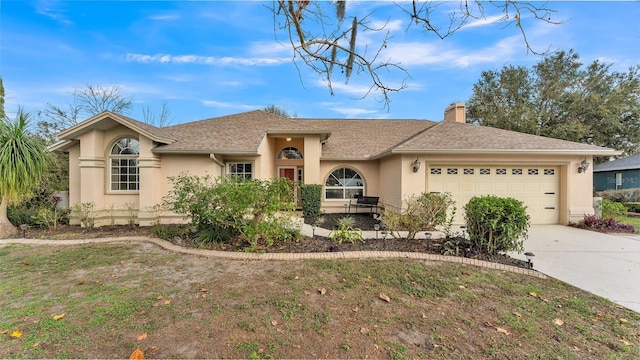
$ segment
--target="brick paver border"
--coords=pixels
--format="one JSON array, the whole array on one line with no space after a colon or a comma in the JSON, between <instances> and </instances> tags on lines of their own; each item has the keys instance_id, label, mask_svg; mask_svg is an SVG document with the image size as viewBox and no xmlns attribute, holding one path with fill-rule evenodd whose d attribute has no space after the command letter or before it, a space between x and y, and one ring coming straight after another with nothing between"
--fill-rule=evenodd
<instances>
[{"instance_id":1,"label":"brick paver border","mask_svg":"<svg viewBox=\"0 0 640 360\"><path fill-rule=\"evenodd\" d=\"M461 257L412 252L378 251L359 251L337 252L307 253L249 253L187 248L179 246L161 239L146 237L116 237L112 238L101 238L70 240L26 239L22 238L14 239L0 239L0 246L10 244L47 245L81 245L99 243L130 242L142 242L151 243L170 251L186 254L234 260L270 260L287 261L309 259L364 259L387 258L405 258L414 260L433 261L456 263L516 273L546 279L548 276L532 269L528 269L496 263Z\"/></svg>"}]
</instances>

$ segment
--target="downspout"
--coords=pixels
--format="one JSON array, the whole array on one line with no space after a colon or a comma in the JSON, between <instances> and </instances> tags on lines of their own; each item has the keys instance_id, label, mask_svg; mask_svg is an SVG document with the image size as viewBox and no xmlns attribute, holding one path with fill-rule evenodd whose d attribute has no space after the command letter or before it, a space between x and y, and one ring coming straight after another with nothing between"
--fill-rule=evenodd
<instances>
[{"instance_id":1,"label":"downspout","mask_svg":"<svg viewBox=\"0 0 640 360\"><path fill-rule=\"evenodd\" d=\"M220 174L223 175L224 175L224 172L225 164L217 158L216 157L214 153L212 153L211 152L210 157L214 162L220 166L221 170Z\"/></svg>"}]
</instances>

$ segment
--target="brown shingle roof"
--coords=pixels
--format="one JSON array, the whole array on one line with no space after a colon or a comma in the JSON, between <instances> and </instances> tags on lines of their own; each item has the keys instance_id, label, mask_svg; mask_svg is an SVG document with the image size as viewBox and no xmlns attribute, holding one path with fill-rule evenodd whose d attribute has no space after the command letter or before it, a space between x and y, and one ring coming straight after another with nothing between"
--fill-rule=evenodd
<instances>
[{"instance_id":1,"label":"brown shingle roof","mask_svg":"<svg viewBox=\"0 0 640 360\"><path fill-rule=\"evenodd\" d=\"M316 128L311 124L296 120L282 117L262 111L258 110L248 112L187 123L164 128L177 142L157 147L155 152L201 152L256 153L261 142L268 133L281 133L285 134L306 133L328 134L328 131Z\"/></svg>"},{"instance_id":2,"label":"brown shingle roof","mask_svg":"<svg viewBox=\"0 0 640 360\"><path fill-rule=\"evenodd\" d=\"M606 152L614 152L610 149L597 146L522 133L477 125L447 121L443 121L394 148L395 151L454 151L458 150L475 151L563 151L592 152L599 153Z\"/></svg>"},{"instance_id":3,"label":"brown shingle roof","mask_svg":"<svg viewBox=\"0 0 640 360\"><path fill-rule=\"evenodd\" d=\"M328 140L323 146L322 159L369 159L394 147L417 133L435 125L435 122L424 120L379 120L357 119L348 120L338 119L304 119L303 121L317 127L331 130L331 135Z\"/></svg>"}]
</instances>

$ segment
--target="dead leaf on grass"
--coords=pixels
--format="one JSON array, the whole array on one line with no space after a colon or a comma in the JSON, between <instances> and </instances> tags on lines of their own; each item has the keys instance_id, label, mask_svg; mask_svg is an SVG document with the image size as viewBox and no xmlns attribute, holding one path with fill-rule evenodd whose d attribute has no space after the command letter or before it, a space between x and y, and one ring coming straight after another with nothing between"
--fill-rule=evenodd
<instances>
[{"instance_id":1,"label":"dead leaf on grass","mask_svg":"<svg viewBox=\"0 0 640 360\"><path fill-rule=\"evenodd\" d=\"M1 329L0 334L4 334L8 333L9 330L8 329L6 330L2 330Z\"/></svg>"},{"instance_id":2,"label":"dead leaf on grass","mask_svg":"<svg viewBox=\"0 0 640 360\"><path fill-rule=\"evenodd\" d=\"M620 323L627 323L628 321L628 320L624 318L621 318L619 319Z\"/></svg>"},{"instance_id":3,"label":"dead leaf on grass","mask_svg":"<svg viewBox=\"0 0 640 360\"><path fill-rule=\"evenodd\" d=\"M529 292L529 295L533 297L537 297L536 298L538 297L537 293L533 292Z\"/></svg>"},{"instance_id":4,"label":"dead leaf on grass","mask_svg":"<svg viewBox=\"0 0 640 360\"><path fill-rule=\"evenodd\" d=\"M496 330L500 333L507 335L510 335L510 333L505 329L498 327L496 327Z\"/></svg>"},{"instance_id":5,"label":"dead leaf on grass","mask_svg":"<svg viewBox=\"0 0 640 360\"><path fill-rule=\"evenodd\" d=\"M311 293L312 292L306 290L303 292L305 296L309 296Z\"/></svg>"},{"instance_id":6,"label":"dead leaf on grass","mask_svg":"<svg viewBox=\"0 0 640 360\"><path fill-rule=\"evenodd\" d=\"M633 346L633 343L630 342L624 339L620 339L620 340L624 345L629 346Z\"/></svg>"},{"instance_id":7,"label":"dead leaf on grass","mask_svg":"<svg viewBox=\"0 0 640 360\"><path fill-rule=\"evenodd\" d=\"M16 338L20 338L23 335L21 331L20 330L17 330L13 331L10 335L10 337Z\"/></svg>"},{"instance_id":8,"label":"dead leaf on grass","mask_svg":"<svg viewBox=\"0 0 640 360\"><path fill-rule=\"evenodd\" d=\"M52 316L53 320L57 321L63 318L64 318L65 314L66 313L62 313L62 314L55 315L55 314Z\"/></svg>"},{"instance_id":9,"label":"dead leaf on grass","mask_svg":"<svg viewBox=\"0 0 640 360\"><path fill-rule=\"evenodd\" d=\"M463 285L462 285L457 286L461 289L464 289L467 288Z\"/></svg>"},{"instance_id":10,"label":"dead leaf on grass","mask_svg":"<svg viewBox=\"0 0 640 360\"><path fill-rule=\"evenodd\" d=\"M378 297L386 302L390 302L392 300L384 293L380 293Z\"/></svg>"},{"instance_id":11,"label":"dead leaf on grass","mask_svg":"<svg viewBox=\"0 0 640 360\"><path fill-rule=\"evenodd\" d=\"M554 324L560 326L564 325L564 321L558 318L557 318L555 319L554 320Z\"/></svg>"},{"instance_id":12,"label":"dead leaf on grass","mask_svg":"<svg viewBox=\"0 0 640 360\"><path fill-rule=\"evenodd\" d=\"M271 320L271 322L270 322L272 326L275 326L279 323L275 320Z\"/></svg>"},{"instance_id":13,"label":"dead leaf on grass","mask_svg":"<svg viewBox=\"0 0 640 360\"><path fill-rule=\"evenodd\" d=\"M166 300L164 303L164 305L170 305L171 301L172 300Z\"/></svg>"},{"instance_id":14,"label":"dead leaf on grass","mask_svg":"<svg viewBox=\"0 0 640 360\"><path fill-rule=\"evenodd\" d=\"M352 311L357 313L359 311L359 307L357 306L353 308L352 307Z\"/></svg>"},{"instance_id":15,"label":"dead leaf on grass","mask_svg":"<svg viewBox=\"0 0 640 360\"><path fill-rule=\"evenodd\" d=\"M513 311L515 312L511 313L519 319L522 318L522 315L518 312Z\"/></svg>"},{"instance_id":16,"label":"dead leaf on grass","mask_svg":"<svg viewBox=\"0 0 640 360\"><path fill-rule=\"evenodd\" d=\"M129 359L132 360L143 360L145 359L143 351L139 348L135 348L137 349L131 354Z\"/></svg>"},{"instance_id":17,"label":"dead leaf on grass","mask_svg":"<svg viewBox=\"0 0 640 360\"><path fill-rule=\"evenodd\" d=\"M204 292L204 293L208 292L208 289L204 288L202 288L201 287L200 292Z\"/></svg>"},{"instance_id":18,"label":"dead leaf on grass","mask_svg":"<svg viewBox=\"0 0 640 360\"><path fill-rule=\"evenodd\" d=\"M162 300L164 297L161 295L160 294L157 298L157 300Z\"/></svg>"},{"instance_id":19,"label":"dead leaf on grass","mask_svg":"<svg viewBox=\"0 0 640 360\"><path fill-rule=\"evenodd\" d=\"M147 338L147 336L148 336L146 332L144 333L143 333L137 337L137 341L141 341Z\"/></svg>"},{"instance_id":20,"label":"dead leaf on grass","mask_svg":"<svg viewBox=\"0 0 640 360\"><path fill-rule=\"evenodd\" d=\"M39 347L40 343L38 342L37 342L33 344L32 347L32 348L36 348Z\"/></svg>"},{"instance_id":21,"label":"dead leaf on grass","mask_svg":"<svg viewBox=\"0 0 640 360\"><path fill-rule=\"evenodd\" d=\"M365 327L361 327L360 332L362 334L367 334L369 331L369 329Z\"/></svg>"},{"instance_id":22,"label":"dead leaf on grass","mask_svg":"<svg viewBox=\"0 0 640 360\"><path fill-rule=\"evenodd\" d=\"M79 281L78 285L82 285L86 284L86 280L82 279L84 280Z\"/></svg>"},{"instance_id":23,"label":"dead leaf on grass","mask_svg":"<svg viewBox=\"0 0 640 360\"><path fill-rule=\"evenodd\" d=\"M325 295L326 293L326 288L322 287L324 288L319 289L318 291L321 295Z\"/></svg>"}]
</instances>

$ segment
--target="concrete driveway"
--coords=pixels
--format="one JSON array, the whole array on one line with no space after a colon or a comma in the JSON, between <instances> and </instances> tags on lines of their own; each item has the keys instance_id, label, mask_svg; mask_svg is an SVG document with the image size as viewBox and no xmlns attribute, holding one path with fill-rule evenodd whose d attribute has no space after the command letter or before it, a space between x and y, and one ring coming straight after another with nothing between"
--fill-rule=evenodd
<instances>
[{"instance_id":1,"label":"concrete driveway","mask_svg":"<svg viewBox=\"0 0 640 360\"><path fill-rule=\"evenodd\" d=\"M534 253L533 263L536 270L577 287L613 301L613 302L640 313L640 235L611 235L559 225L533 225L529 231L529 237L524 244L525 252L529 251ZM513 257L525 260L524 254L509 254Z\"/></svg>"}]
</instances>

